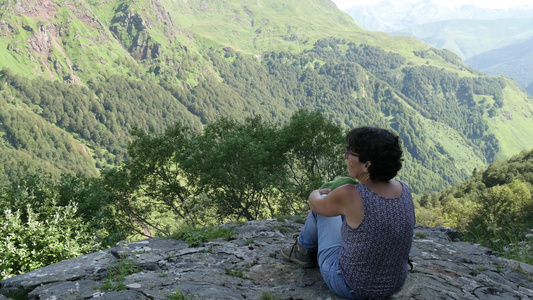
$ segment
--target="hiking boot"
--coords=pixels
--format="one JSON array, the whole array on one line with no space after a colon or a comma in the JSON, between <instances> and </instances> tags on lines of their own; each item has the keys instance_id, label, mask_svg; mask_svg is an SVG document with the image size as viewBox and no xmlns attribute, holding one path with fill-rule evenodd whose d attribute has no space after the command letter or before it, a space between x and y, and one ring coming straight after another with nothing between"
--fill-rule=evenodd
<instances>
[{"instance_id":1,"label":"hiking boot","mask_svg":"<svg viewBox=\"0 0 533 300\"><path fill-rule=\"evenodd\" d=\"M285 260L294 262L304 268L314 268L316 265L316 251L309 251L299 245L297 238L295 242L292 246L289 246L281 249L281 254Z\"/></svg>"}]
</instances>

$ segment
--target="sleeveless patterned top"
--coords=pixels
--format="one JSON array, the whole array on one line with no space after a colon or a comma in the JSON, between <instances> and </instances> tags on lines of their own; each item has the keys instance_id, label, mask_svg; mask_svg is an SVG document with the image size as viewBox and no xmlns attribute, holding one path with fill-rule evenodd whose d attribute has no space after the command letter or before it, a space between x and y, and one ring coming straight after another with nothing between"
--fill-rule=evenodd
<instances>
[{"instance_id":1,"label":"sleeveless patterned top","mask_svg":"<svg viewBox=\"0 0 533 300\"><path fill-rule=\"evenodd\" d=\"M339 257L339 266L346 281L351 288L372 298L385 298L400 291L406 279L408 271L408 259L413 237L415 219L414 206L410 190L406 184L400 181L403 190L401 196L394 198L384 198L375 193L362 184L357 184L356 187L361 195L364 207L364 216L362 222L355 230L344 221L341 228L343 244Z\"/></svg>"}]
</instances>

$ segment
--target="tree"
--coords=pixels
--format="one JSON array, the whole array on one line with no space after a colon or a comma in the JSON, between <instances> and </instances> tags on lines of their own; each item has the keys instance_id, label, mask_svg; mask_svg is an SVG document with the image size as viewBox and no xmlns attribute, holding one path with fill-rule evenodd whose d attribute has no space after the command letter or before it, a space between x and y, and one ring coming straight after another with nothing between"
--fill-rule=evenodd
<instances>
[{"instance_id":1,"label":"tree","mask_svg":"<svg viewBox=\"0 0 533 300\"><path fill-rule=\"evenodd\" d=\"M153 220L153 213L170 213L189 225L206 224L215 220L219 222L256 219L291 213L303 213L307 210L306 199L309 192L325 182L345 173L342 129L322 116L320 112L310 112L302 110L295 115L289 124L282 127L263 122L260 117L248 118L243 123L223 118L208 125L202 134L193 134L188 127L178 123L170 127L162 134L137 130L133 132L134 139L128 148L129 161L122 167L106 173L111 178L106 180L112 187L118 208L138 223L165 232L164 227Z\"/></svg>"},{"instance_id":2,"label":"tree","mask_svg":"<svg viewBox=\"0 0 533 300\"><path fill-rule=\"evenodd\" d=\"M218 216L232 216L234 220L246 219L250 220L277 215L283 209L279 204L279 198L283 192L279 188L279 183L284 180L283 157L286 148L281 144L278 138L278 129L273 125L262 122L260 117L246 119L243 124L223 118L207 126L204 133L198 140L199 146L189 162L187 169L200 178L200 184L204 193L214 202Z\"/></svg>"},{"instance_id":3,"label":"tree","mask_svg":"<svg viewBox=\"0 0 533 300\"><path fill-rule=\"evenodd\" d=\"M284 157L286 167L289 171L290 181L290 189L299 197L307 199L308 193L322 185L322 184L346 173L345 162L343 156L345 144L343 130L340 126L325 118L319 111L311 112L304 110L300 110L293 115L289 123L281 129L281 139L285 145L287 153Z\"/></svg>"},{"instance_id":4,"label":"tree","mask_svg":"<svg viewBox=\"0 0 533 300\"><path fill-rule=\"evenodd\" d=\"M128 154L130 158L122 167L109 171L106 175L109 179L110 188L115 192L117 207L123 211L133 221L130 226L139 228L138 225L147 226L164 234L168 233L164 225L151 218L154 212L168 212L190 225L197 223L202 218L201 209L197 202L197 180L184 170L183 166L197 148L194 143L195 137L189 128L177 122L174 126L169 126L163 134L156 134L152 131L148 133L138 129L131 131L134 139L128 148Z\"/></svg>"}]
</instances>

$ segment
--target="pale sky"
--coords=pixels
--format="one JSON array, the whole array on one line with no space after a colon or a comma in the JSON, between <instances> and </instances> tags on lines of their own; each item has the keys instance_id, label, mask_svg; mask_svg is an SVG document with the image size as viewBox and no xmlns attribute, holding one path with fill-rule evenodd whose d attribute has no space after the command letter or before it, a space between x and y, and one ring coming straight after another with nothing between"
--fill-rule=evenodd
<instances>
[{"instance_id":1,"label":"pale sky","mask_svg":"<svg viewBox=\"0 0 533 300\"><path fill-rule=\"evenodd\" d=\"M517 6L525 4L531 5L531 0L432 0L436 3L442 6L449 7L459 7L465 4L474 4L479 7L484 8L505 8ZM371 5L384 1L382 0L331 0L336 4L339 9L345 9L360 5ZM409 0L412 2L417 2L419 1L413 0Z\"/></svg>"}]
</instances>

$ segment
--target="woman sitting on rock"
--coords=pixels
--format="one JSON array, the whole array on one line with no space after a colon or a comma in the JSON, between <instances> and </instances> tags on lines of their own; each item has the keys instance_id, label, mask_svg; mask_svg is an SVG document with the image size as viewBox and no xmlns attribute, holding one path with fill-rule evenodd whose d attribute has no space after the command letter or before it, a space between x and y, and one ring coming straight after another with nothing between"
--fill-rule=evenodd
<instances>
[{"instance_id":1,"label":"woman sitting on rock","mask_svg":"<svg viewBox=\"0 0 533 300\"><path fill-rule=\"evenodd\" d=\"M346 136L347 145L345 154L346 162L350 177L357 179L361 184L346 184L334 189L321 189L312 191L308 199L311 211L301 232L294 245L281 250L282 257L307 268L315 267L317 259L322 276L329 288L339 296L352 299L379 299L386 298L400 291L408 275L408 259L413 237L415 218L413 202L409 188L404 182L392 180L402 167L402 152L399 137L384 129L365 127L352 129Z\"/></svg>"}]
</instances>

